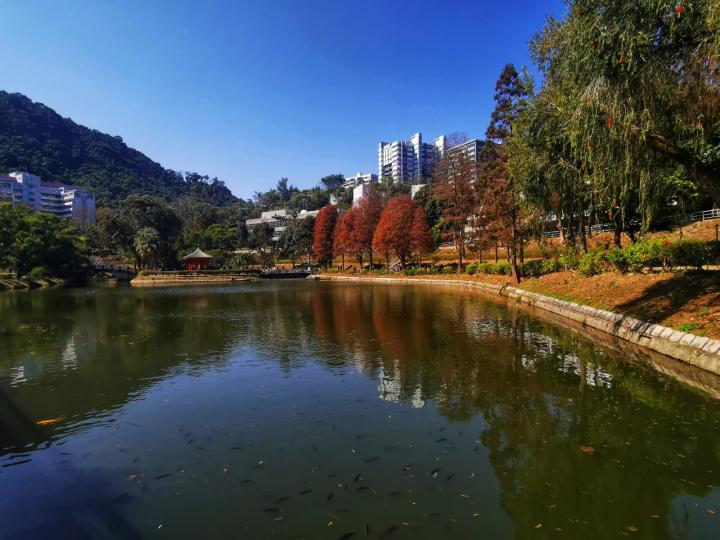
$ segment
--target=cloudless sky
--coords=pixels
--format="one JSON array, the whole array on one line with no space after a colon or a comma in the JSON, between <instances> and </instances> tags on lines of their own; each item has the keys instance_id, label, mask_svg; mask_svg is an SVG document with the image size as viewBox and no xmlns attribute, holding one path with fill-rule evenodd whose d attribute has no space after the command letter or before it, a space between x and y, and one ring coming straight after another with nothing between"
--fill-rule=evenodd
<instances>
[{"instance_id":1,"label":"cloudless sky","mask_svg":"<svg viewBox=\"0 0 720 540\"><path fill-rule=\"evenodd\" d=\"M377 142L406 139L419 130L429 143L439 135L459 131L482 138L493 104L494 83L506 62L529 66L528 41L541 29L548 15L561 16L565 8L561 0L470 1L314 0L46 0L3 0L0 5L3 44L0 48L0 89L22 93L83 125L123 138L125 142L168 168L201 172L224 180L236 195L249 198L255 190L268 190L283 175L299 187L312 187L327 173L377 172Z\"/></svg>"}]
</instances>

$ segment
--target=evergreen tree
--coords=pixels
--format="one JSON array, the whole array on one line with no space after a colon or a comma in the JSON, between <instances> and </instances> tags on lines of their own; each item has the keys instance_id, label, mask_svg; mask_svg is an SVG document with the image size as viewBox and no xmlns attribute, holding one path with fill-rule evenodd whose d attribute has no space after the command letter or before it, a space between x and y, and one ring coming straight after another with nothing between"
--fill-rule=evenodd
<instances>
[{"instance_id":1,"label":"evergreen tree","mask_svg":"<svg viewBox=\"0 0 720 540\"><path fill-rule=\"evenodd\" d=\"M479 173L481 180L479 187L493 195L487 200L492 202L492 207L488 206L484 209L490 220L500 221L507 232L506 236L509 243L513 278L518 284L521 278L518 265L518 248L522 240L520 234L520 209L514 179L508 168L507 144L513 133L513 126L528 95L528 82L521 78L512 64L506 64L496 84L494 97L496 104L486 131L486 143L481 153L481 161Z\"/></svg>"}]
</instances>

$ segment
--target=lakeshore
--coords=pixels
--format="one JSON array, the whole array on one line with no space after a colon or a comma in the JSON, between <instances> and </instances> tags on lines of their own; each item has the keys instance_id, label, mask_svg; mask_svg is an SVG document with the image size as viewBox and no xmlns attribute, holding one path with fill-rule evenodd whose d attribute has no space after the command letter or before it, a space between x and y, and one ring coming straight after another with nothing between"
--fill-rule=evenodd
<instances>
[{"instance_id":1,"label":"lakeshore","mask_svg":"<svg viewBox=\"0 0 720 540\"><path fill-rule=\"evenodd\" d=\"M470 287L492 295L513 299L598 330L705 370L720 376L720 340L676 330L626 315L571 302L504 284L497 279L485 281L471 276L454 276L454 279L434 276L379 276L361 275L323 274L313 277L324 280L365 281L385 283L424 283L449 286Z\"/></svg>"},{"instance_id":2,"label":"lakeshore","mask_svg":"<svg viewBox=\"0 0 720 540\"><path fill-rule=\"evenodd\" d=\"M7 290L24 290L62 286L65 282L63 279L50 277L42 278L30 278L26 277L18 278L0 278L0 291Z\"/></svg>"}]
</instances>

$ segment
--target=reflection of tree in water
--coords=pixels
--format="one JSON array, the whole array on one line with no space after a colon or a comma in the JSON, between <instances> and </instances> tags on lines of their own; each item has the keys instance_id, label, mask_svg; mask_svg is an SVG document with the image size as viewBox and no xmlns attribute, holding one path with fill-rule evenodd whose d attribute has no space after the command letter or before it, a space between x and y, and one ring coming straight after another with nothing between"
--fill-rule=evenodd
<instances>
[{"instance_id":1,"label":"reflection of tree in water","mask_svg":"<svg viewBox=\"0 0 720 540\"><path fill-rule=\"evenodd\" d=\"M213 299L190 295L179 297L143 293L129 294L123 291L103 291L101 301L83 291L42 291L23 294L0 295L0 328L4 349L0 362L0 377L18 384L7 391L30 418L66 417L77 418L121 405L156 380L174 371L179 365L223 358L231 344L235 321L206 316L213 307Z\"/></svg>"},{"instance_id":2,"label":"reflection of tree in water","mask_svg":"<svg viewBox=\"0 0 720 540\"><path fill-rule=\"evenodd\" d=\"M647 369L640 369L567 330L531 319L519 311L466 293L423 288L345 284L300 283L249 287L246 294L207 289L176 291L97 291L95 295L74 291L0 295L0 335L3 341L0 374L9 377L23 365L34 366L10 393L32 419L59 415L78 418L122 405L155 381L182 368L191 373L225 363L233 351L250 347L254 354L277 362L286 372L309 359L332 368L350 365L378 381L379 398L404 401L419 406L430 400L448 420L462 422L482 413L485 427L480 436L502 487L502 504L515 523L519 538L538 533L533 527L542 522L545 534L559 528L576 536L599 530L619 532L631 525L655 539L683 533L682 515L671 528L667 520L673 500L685 493L705 497L720 480L718 406ZM580 447L593 447L594 453L583 452Z\"/></svg>"},{"instance_id":3,"label":"reflection of tree in water","mask_svg":"<svg viewBox=\"0 0 720 540\"><path fill-rule=\"evenodd\" d=\"M670 517L673 500L684 494L707 496L718 481L718 406L649 370L638 368L571 332L527 318L519 311L466 295L395 287L332 286L309 295L318 357L330 364L337 363L338 345L366 374L381 376L380 397L418 403L431 398L440 412L451 420L464 421L481 412L487 425L480 438L490 452L490 460L502 485L502 504L516 524L519 538L538 533L534 528L542 522L544 531L616 535L637 526L645 535L659 538L683 534L683 515Z\"/></svg>"}]
</instances>

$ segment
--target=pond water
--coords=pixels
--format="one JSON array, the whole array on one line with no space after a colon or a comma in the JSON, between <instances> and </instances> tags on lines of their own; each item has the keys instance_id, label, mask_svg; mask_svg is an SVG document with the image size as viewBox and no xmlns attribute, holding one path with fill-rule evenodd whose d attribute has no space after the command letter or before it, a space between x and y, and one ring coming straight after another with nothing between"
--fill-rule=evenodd
<instances>
[{"instance_id":1,"label":"pond water","mask_svg":"<svg viewBox=\"0 0 720 540\"><path fill-rule=\"evenodd\" d=\"M613 538L626 535L642 538L718 538L720 530L720 403L699 391L660 374L637 359L525 311L467 291L428 286L297 281L251 283L229 287L148 289L110 288L66 289L0 294L0 538L473 538Z\"/></svg>"}]
</instances>

